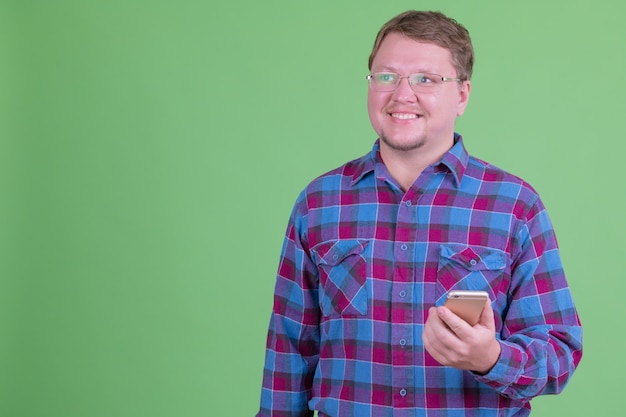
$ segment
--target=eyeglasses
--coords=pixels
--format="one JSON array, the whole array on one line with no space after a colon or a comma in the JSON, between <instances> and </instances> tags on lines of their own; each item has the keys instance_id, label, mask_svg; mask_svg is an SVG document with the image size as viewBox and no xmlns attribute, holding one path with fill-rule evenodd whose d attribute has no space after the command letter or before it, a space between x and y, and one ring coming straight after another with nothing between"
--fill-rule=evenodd
<instances>
[{"instance_id":1,"label":"eyeglasses","mask_svg":"<svg viewBox=\"0 0 626 417\"><path fill-rule=\"evenodd\" d=\"M436 90L443 82L453 81L460 82L464 80L457 78L452 78L430 73L417 73L406 76L400 76L399 74L391 72L378 72L370 74L366 77L372 90L379 92L390 92L395 91L403 78L407 78L410 86L415 93L426 92Z\"/></svg>"}]
</instances>

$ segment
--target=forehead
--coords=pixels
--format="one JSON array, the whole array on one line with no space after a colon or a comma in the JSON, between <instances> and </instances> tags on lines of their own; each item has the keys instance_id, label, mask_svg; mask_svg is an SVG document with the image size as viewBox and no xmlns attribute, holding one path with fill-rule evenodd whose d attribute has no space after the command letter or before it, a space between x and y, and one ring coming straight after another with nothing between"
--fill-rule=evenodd
<instances>
[{"instance_id":1,"label":"forehead","mask_svg":"<svg viewBox=\"0 0 626 417\"><path fill-rule=\"evenodd\" d=\"M420 71L441 73L445 70L445 75L449 75L454 68L450 51L433 43L418 41L398 33L393 32L387 35L381 43L372 63L372 70L376 71L383 70L392 70L400 72L410 71L411 72L418 72Z\"/></svg>"}]
</instances>

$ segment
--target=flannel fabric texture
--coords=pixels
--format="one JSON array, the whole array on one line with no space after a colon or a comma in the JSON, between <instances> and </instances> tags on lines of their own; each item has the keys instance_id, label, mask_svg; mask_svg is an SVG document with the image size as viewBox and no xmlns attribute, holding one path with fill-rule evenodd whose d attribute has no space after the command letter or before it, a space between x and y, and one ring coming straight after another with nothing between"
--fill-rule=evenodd
<instances>
[{"instance_id":1,"label":"flannel fabric texture","mask_svg":"<svg viewBox=\"0 0 626 417\"><path fill-rule=\"evenodd\" d=\"M312 416L317 409L320 417L455 416L527 416L530 412L529 399L540 394L558 393L564 388L582 356L582 329L565 277L552 224L536 191L523 180L468 154L458 133L454 145L439 162L425 169L411 188L403 192L381 161L378 140L370 153L312 181L298 197L288 224L277 275L274 304L269 327L259 417ZM501 357L487 375L481 375L440 365L425 351L421 336L429 307L442 305L449 290L483 290L489 293L495 315L496 335L502 347Z\"/></svg>"}]
</instances>

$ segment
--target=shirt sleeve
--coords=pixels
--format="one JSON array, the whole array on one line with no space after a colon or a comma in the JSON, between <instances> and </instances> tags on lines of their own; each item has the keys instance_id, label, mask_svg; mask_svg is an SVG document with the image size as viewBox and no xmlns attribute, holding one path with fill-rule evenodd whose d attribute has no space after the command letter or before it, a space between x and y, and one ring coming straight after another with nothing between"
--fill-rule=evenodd
<instances>
[{"instance_id":1,"label":"shirt sleeve","mask_svg":"<svg viewBox=\"0 0 626 417\"><path fill-rule=\"evenodd\" d=\"M280 259L275 288L273 310L271 316L267 340L260 409L256 417L312 417L314 412L308 409L314 372L319 358L319 316L317 268L309 255L306 243L306 215L304 198L302 194L296 204L289 221Z\"/></svg>"},{"instance_id":2,"label":"shirt sleeve","mask_svg":"<svg viewBox=\"0 0 626 417\"><path fill-rule=\"evenodd\" d=\"M501 355L494 367L487 374L475 377L505 396L516 399L527 400L542 394L555 394L561 392L566 385L582 357L582 327L564 273L556 239L551 222L539 198L523 216L516 238L517 255L513 260L508 305L500 311L502 320L500 333Z\"/></svg>"}]
</instances>

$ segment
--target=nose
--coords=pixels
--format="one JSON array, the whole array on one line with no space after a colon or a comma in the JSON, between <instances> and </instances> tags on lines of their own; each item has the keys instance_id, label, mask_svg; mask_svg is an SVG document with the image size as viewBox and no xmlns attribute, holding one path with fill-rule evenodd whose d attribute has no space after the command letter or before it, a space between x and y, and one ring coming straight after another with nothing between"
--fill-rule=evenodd
<instances>
[{"instance_id":1,"label":"nose","mask_svg":"<svg viewBox=\"0 0 626 417\"><path fill-rule=\"evenodd\" d=\"M416 95L411 86L409 82L409 76L400 77L400 81L397 87L394 91L392 97L399 101L414 101L417 99Z\"/></svg>"}]
</instances>

